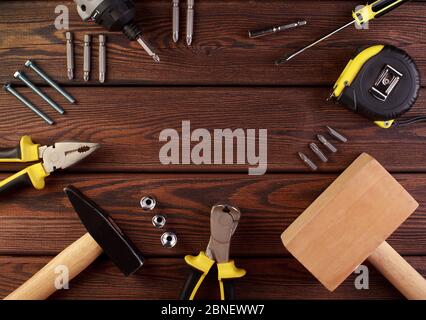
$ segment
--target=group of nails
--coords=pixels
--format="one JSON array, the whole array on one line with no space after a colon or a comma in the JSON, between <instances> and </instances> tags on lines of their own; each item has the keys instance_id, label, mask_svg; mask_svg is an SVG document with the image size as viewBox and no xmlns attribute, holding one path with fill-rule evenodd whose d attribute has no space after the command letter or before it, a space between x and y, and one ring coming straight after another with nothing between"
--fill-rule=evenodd
<instances>
[{"instance_id":1,"label":"group of nails","mask_svg":"<svg viewBox=\"0 0 426 320\"><path fill-rule=\"evenodd\" d=\"M83 77L86 82L90 80L91 66L91 46L92 38L90 34L84 35L83 68ZM72 32L66 32L66 41L67 63L67 75L69 80L74 80L74 38ZM99 43L99 55L98 53L99 61L99 82L104 84L106 77L106 35L100 34L98 39Z\"/></svg>"},{"instance_id":2,"label":"group of nails","mask_svg":"<svg viewBox=\"0 0 426 320\"><path fill-rule=\"evenodd\" d=\"M328 163L329 159L316 143L313 142L309 144L310 150L324 163ZM333 154L338 151L336 147L322 134L317 134L316 136L318 140L327 150ZM326 126L328 132L331 137L340 142L347 143L348 139L339 132L331 127L330 126ZM301 152L298 153L301 160L313 171L317 171L318 167L308 156Z\"/></svg>"},{"instance_id":3,"label":"group of nails","mask_svg":"<svg viewBox=\"0 0 426 320\"><path fill-rule=\"evenodd\" d=\"M168 248L172 248L176 246L177 242L177 236L174 232L170 231L166 231L161 235L160 240L163 247ZM140 204L144 211L153 211L157 205L157 202L155 198L151 196L145 196L141 199ZM158 229L163 229L165 226L167 221L165 216L161 214L157 214L153 216L152 221L153 226Z\"/></svg>"},{"instance_id":4,"label":"group of nails","mask_svg":"<svg viewBox=\"0 0 426 320\"><path fill-rule=\"evenodd\" d=\"M32 82L27 77L24 72L20 71L15 71L14 77L22 82L60 114L62 115L65 114L65 110L48 96L38 87ZM76 103L76 100L56 83L43 71L36 65L34 61L26 60L25 66L33 71L41 78L68 100L71 103ZM4 85L5 90L16 98L23 104L40 117L47 123L51 125L55 124L53 120L38 108L31 103L30 101L15 90L9 82Z\"/></svg>"}]
</instances>

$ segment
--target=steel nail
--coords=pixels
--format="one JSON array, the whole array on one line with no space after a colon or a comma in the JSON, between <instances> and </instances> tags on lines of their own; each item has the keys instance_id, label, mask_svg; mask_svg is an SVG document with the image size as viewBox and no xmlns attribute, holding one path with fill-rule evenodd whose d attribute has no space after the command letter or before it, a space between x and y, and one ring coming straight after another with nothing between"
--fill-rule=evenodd
<instances>
[{"instance_id":1,"label":"steel nail","mask_svg":"<svg viewBox=\"0 0 426 320\"><path fill-rule=\"evenodd\" d=\"M24 74L19 71L15 71L14 77L20 80L30 88L31 90L37 94L44 100L52 107L61 114L63 114L66 112L58 105L46 95L28 79Z\"/></svg>"},{"instance_id":2,"label":"steel nail","mask_svg":"<svg viewBox=\"0 0 426 320\"><path fill-rule=\"evenodd\" d=\"M8 83L4 85L5 92L6 91L12 95L32 111L40 117L47 123L50 125L54 125L54 121L33 105L25 98L15 90L12 87L10 83Z\"/></svg>"},{"instance_id":3,"label":"steel nail","mask_svg":"<svg viewBox=\"0 0 426 320\"><path fill-rule=\"evenodd\" d=\"M71 103L75 103L76 101L73 97L64 90L56 83L41 70L33 61L29 60L28 59L24 65L32 70L43 79L52 87L56 90L62 95Z\"/></svg>"}]
</instances>

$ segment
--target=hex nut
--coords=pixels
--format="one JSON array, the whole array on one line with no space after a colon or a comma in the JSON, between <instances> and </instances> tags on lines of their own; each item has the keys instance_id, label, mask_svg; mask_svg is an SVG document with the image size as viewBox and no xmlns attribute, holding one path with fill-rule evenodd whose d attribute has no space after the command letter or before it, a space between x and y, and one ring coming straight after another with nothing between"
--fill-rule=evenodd
<instances>
[{"instance_id":1,"label":"hex nut","mask_svg":"<svg viewBox=\"0 0 426 320\"><path fill-rule=\"evenodd\" d=\"M155 215L152 219L152 223L156 229L161 229L165 226L166 222L166 218L162 215Z\"/></svg>"},{"instance_id":2,"label":"hex nut","mask_svg":"<svg viewBox=\"0 0 426 320\"><path fill-rule=\"evenodd\" d=\"M141 199L140 204L143 210L150 211L152 211L155 207L156 206L156 202L155 198L154 198L150 196L146 196Z\"/></svg>"},{"instance_id":3,"label":"hex nut","mask_svg":"<svg viewBox=\"0 0 426 320\"><path fill-rule=\"evenodd\" d=\"M164 248L173 248L177 243L177 236L175 233L171 232L165 232L161 237L161 242Z\"/></svg>"}]
</instances>

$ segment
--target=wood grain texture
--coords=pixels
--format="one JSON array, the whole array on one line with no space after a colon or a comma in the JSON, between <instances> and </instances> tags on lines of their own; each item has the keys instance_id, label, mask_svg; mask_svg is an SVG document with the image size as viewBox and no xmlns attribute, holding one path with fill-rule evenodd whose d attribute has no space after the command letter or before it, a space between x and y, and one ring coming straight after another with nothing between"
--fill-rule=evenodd
<instances>
[{"instance_id":1,"label":"wood grain texture","mask_svg":"<svg viewBox=\"0 0 426 320\"><path fill-rule=\"evenodd\" d=\"M219 202L233 204L242 210L242 218L232 243L232 256L276 256L281 257L287 254L280 240L281 233L321 194L337 175L270 175L262 177L250 177L246 175L222 175L200 174L172 175L164 174L152 175L128 174L76 175L65 174L51 177L45 190L38 192L34 190L23 190L10 196L7 201L0 202L0 254L55 255L84 234L85 230L62 191L67 184L74 184L107 211L144 254L148 256L180 256L205 249L210 235L210 214L211 206ZM426 220L425 209L423 205L389 239L390 244L400 253L406 255L415 255L426 254ZM155 213L164 213L167 217L167 229L175 230L179 238L178 245L172 250L164 249L160 243L161 230L154 229L151 222L154 213L145 213L140 207L139 202L142 197L148 194L155 196L159 202ZM397 180L421 203L426 202L426 177L413 175L396 175Z\"/></svg>"},{"instance_id":2,"label":"wood grain texture","mask_svg":"<svg viewBox=\"0 0 426 320\"><path fill-rule=\"evenodd\" d=\"M213 129L268 129L268 172L299 171L310 172L297 156L297 152L303 151L315 160L315 156L309 151L308 144L315 140L316 133L326 133L325 125L332 125L350 139L349 144L335 143L340 152L330 156L330 162L319 166L321 170L330 172L343 171L361 152L367 152L373 156L390 171L407 172L426 172L424 143L426 135L426 125L420 124L387 130L380 129L367 120L331 102L327 102L328 89L314 88L168 88L152 87L148 88L73 88L69 91L78 99L79 105L62 104L68 113L62 117L27 90L20 90L56 120L58 125L49 127L7 93L0 93L0 110L3 120L0 130L0 147L16 146L22 134L31 135L37 143L45 144L62 140L90 141L100 143L102 148L76 167L68 170L90 171L165 172L223 172L235 171L247 173L248 165L162 165L159 159L159 150L166 143L158 141L161 131L168 128L175 129L181 132L182 121L191 120L191 129L204 128L213 133ZM426 97L423 91L417 105L406 117L425 114ZM17 170L17 166L2 165L1 170ZM51 90L46 90L58 101L64 101Z\"/></svg>"},{"instance_id":3,"label":"wood grain texture","mask_svg":"<svg viewBox=\"0 0 426 320\"><path fill-rule=\"evenodd\" d=\"M369 152L389 170L401 173L395 177L422 204L417 212L394 233L389 241L425 277L426 271L425 201L426 167L424 148L425 125L387 130L378 129L366 120L324 100L332 85L357 48L387 42L404 49L417 60L422 76L426 74L425 1L413 1L386 17L374 22L368 31L346 30L285 66L278 68L273 65L274 60L347 22L357 1L303 0L280 1L270 0L197 0L194 45L188 49L182 36L178 45L171 41L171 0L137 1L138 16L137 23L163 59L161 64L154 64L137 43L129 43L122 34L108 34L108 70L106 86L100 87L96 79L84 85L82 78L82 40L85 33L95 36L92 62L94 79L97 74L97 34L106 33L99 26L79 20L73 1L0 1L0 84L11 80L20 91L56 121L57 125L50 128L5 92L0 91L0 147L15 147L23 134L30 134L37 143L46 144L61 140L85 140L102 143L102 148L81 164L49 178L45 191L23 190L0 199L0 298L4 297L44 266L51 258L86 232L61 190L67 185L74 183L108 212L148 258L146 266L136 277L125 278L104 256L72 283L72 290L53 296L59 299L173 299L177 297L188 271L181 257L186 254L193 254L206 247L209 235L209 212L213 204L226 201L241 207L243 217L232 245L231 256L237 258L237 265L246 268L249 275L238 283L237 296L244 299L397 299L403 297L380 275L372 269L371 290L354 290L352 275L334 294L329 293L294 259L284 249L278 236L361 152ZM183 120L190 120L193 128L219 129L232 128L268 128L268 164L270 174L262 177L248 177L247 166L162 166L158 159L160 131L167 128L179 129ZM29 58L33 60L77 98L79 105L69 105L49 87L45 90L68 111L65 117L59 116L12 77L16 69L23 69L36 84L46 85L22 65ZM317 132L324 132L324 125L331 125L349 137L350 144L336 144L340 151L321 170L326 174L310 174L296 156L297 151L309 153L307 145ZM179 235L178 246L172 250L163 249L159 240L161 233L151 225L152 214L143 213L138 202L146 193L158 197L158 211L167 215L169 224ZM64 33L54 28L55 6L65 4L70 10L70 27L76 38L76 81L67 81ZM255 40L247 37L248 29L294 21L301 17L309 21L306 27ZM205 298L218 298L217 284L213 275L199 293ZM423 91L410 116L424 115L425 95ZM0 179L17 169L17 165L1 165ZM182 9L181 36L185 14Z\"/></svg>"},{"instance_id":4,"label":"wood grain texture","mask_svg":"<svg viewBox=\"0 0 426 320\"><path fill-rule=\"evenodd\" d=\"M334 293L330 293L305 270L296 260L289 258L276 258L261 259L252 258L248 259L237 259L237 265L247 270L247 275L236 282L236 298L253 300L264 299L403 299L393 286L368 264L370 277L369 290L357 290L354 285L355 275L350 276ZM51 297L55 299L177 299L189 271L182 258L158 258L147 260L145 265L136 275L125 278L115 266L104 255L70 284L70 290L60 292ZM0 257L0 298L4 297L41 268L48 262L49 257L7 257ZM198 298L211 299L218 299L219 290L214 269L198 292ZM406 257L407 261L415 267L424 277L426 274L426 257Z\"/></svg>"},{"instance_id":5,"label":"wood grain texture","mask_svg":"<svg viewBox=\"0 0 426 320\"><path fill-rule=\"evenodd\" d=\"M283 233L281 237L283 244L289 252L311 272L325 286L332 292L395 231L415 212L419 205L407 191L373 158L369 155L364 153L355 160Z\"/></svg>"},{"instance_id":6,"label":"wood grain texture","mask_svg":"<svg viewBox=\"0 0 426 320\"><path fill-rule=\"evenodd\" d=\"M367 31L348 29L284 66L276 67L273 62L281 56L287 54L351 20L351 12L360 1L246 1L240 0L198 1L196 5L194 44L188 49L182 37L177 45L171 39L172 26L171 5L169 0L137 1L137 23L144 31L144 35L157 50L163 62L155 65L136 43L130 44L122 34L108 34L108 84L227 85L317 85L332 84L359 47L380 43L389 43L405 49L416 59L423 75L426 71L426 61L424 55L426 44L424 34L426 7L425 2L415 2L405 5L389 15L371 23L371 28ZM28 57L37 60L44 69L55 78L67 84L82 84L82 40L85 33L97 34L105 31L93 24L82 22L72 1L0 1L0 64L4 68L0 75L0 83L9 81L17 68L21 68ZM54 10L58 4L67 4L70 14L70 29L75 32L76 46L76 80L71 83L66 80L64 35L63 30L57 31L54 26L55 15ZM306 27L259 39L248 39L248 29L295 21L303 17L309 22ZM93 51L93 75L97 75L97 47ZM182 9L181 36L184 31L184 14ZM89 85L97 85L98 81L91 81Z\"/></svg>"}]
</instances>

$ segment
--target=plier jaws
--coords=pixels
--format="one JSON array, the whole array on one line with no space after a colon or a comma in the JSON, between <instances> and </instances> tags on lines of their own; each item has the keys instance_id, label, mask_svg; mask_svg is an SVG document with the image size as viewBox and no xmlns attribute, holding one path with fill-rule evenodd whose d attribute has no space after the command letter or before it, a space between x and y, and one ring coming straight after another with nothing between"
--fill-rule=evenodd
<instances>
[{"instance_id":1,"label":"plier jaws","mask_svg":"<svg viewBox=\"0 0 426 320\"><path fill-rule=\"evenodd\" d=\"M217 266L221 300L233 300L235 295L232 280L239 278L244 277L246 273L244 269L237 268L234 261L229 259L229 255L231 239L238 225L242 213L237 208L227 205L215 205L211 211L211 235L209 243L205 252L201 251L197 256L186 256L185 261L191 267L192 271L187 280L181 293L180 300L193 300L202 283L214 264L218 265Z\"/></svg>"},{"instance_id":2,"label":"plier jaws","mask_svg":"<svg viewBox=\"0 0 426 320\"><path fill-rule=\"evenodd\" d=\"M236 230L241 216L241 213L238 208L227 205L220 205L220 204L212 207L210 219L211 236L206 251L207 257L220 263L228 262L229 260L230 245L232 237Z\"/></svg>"}]
</instances>

